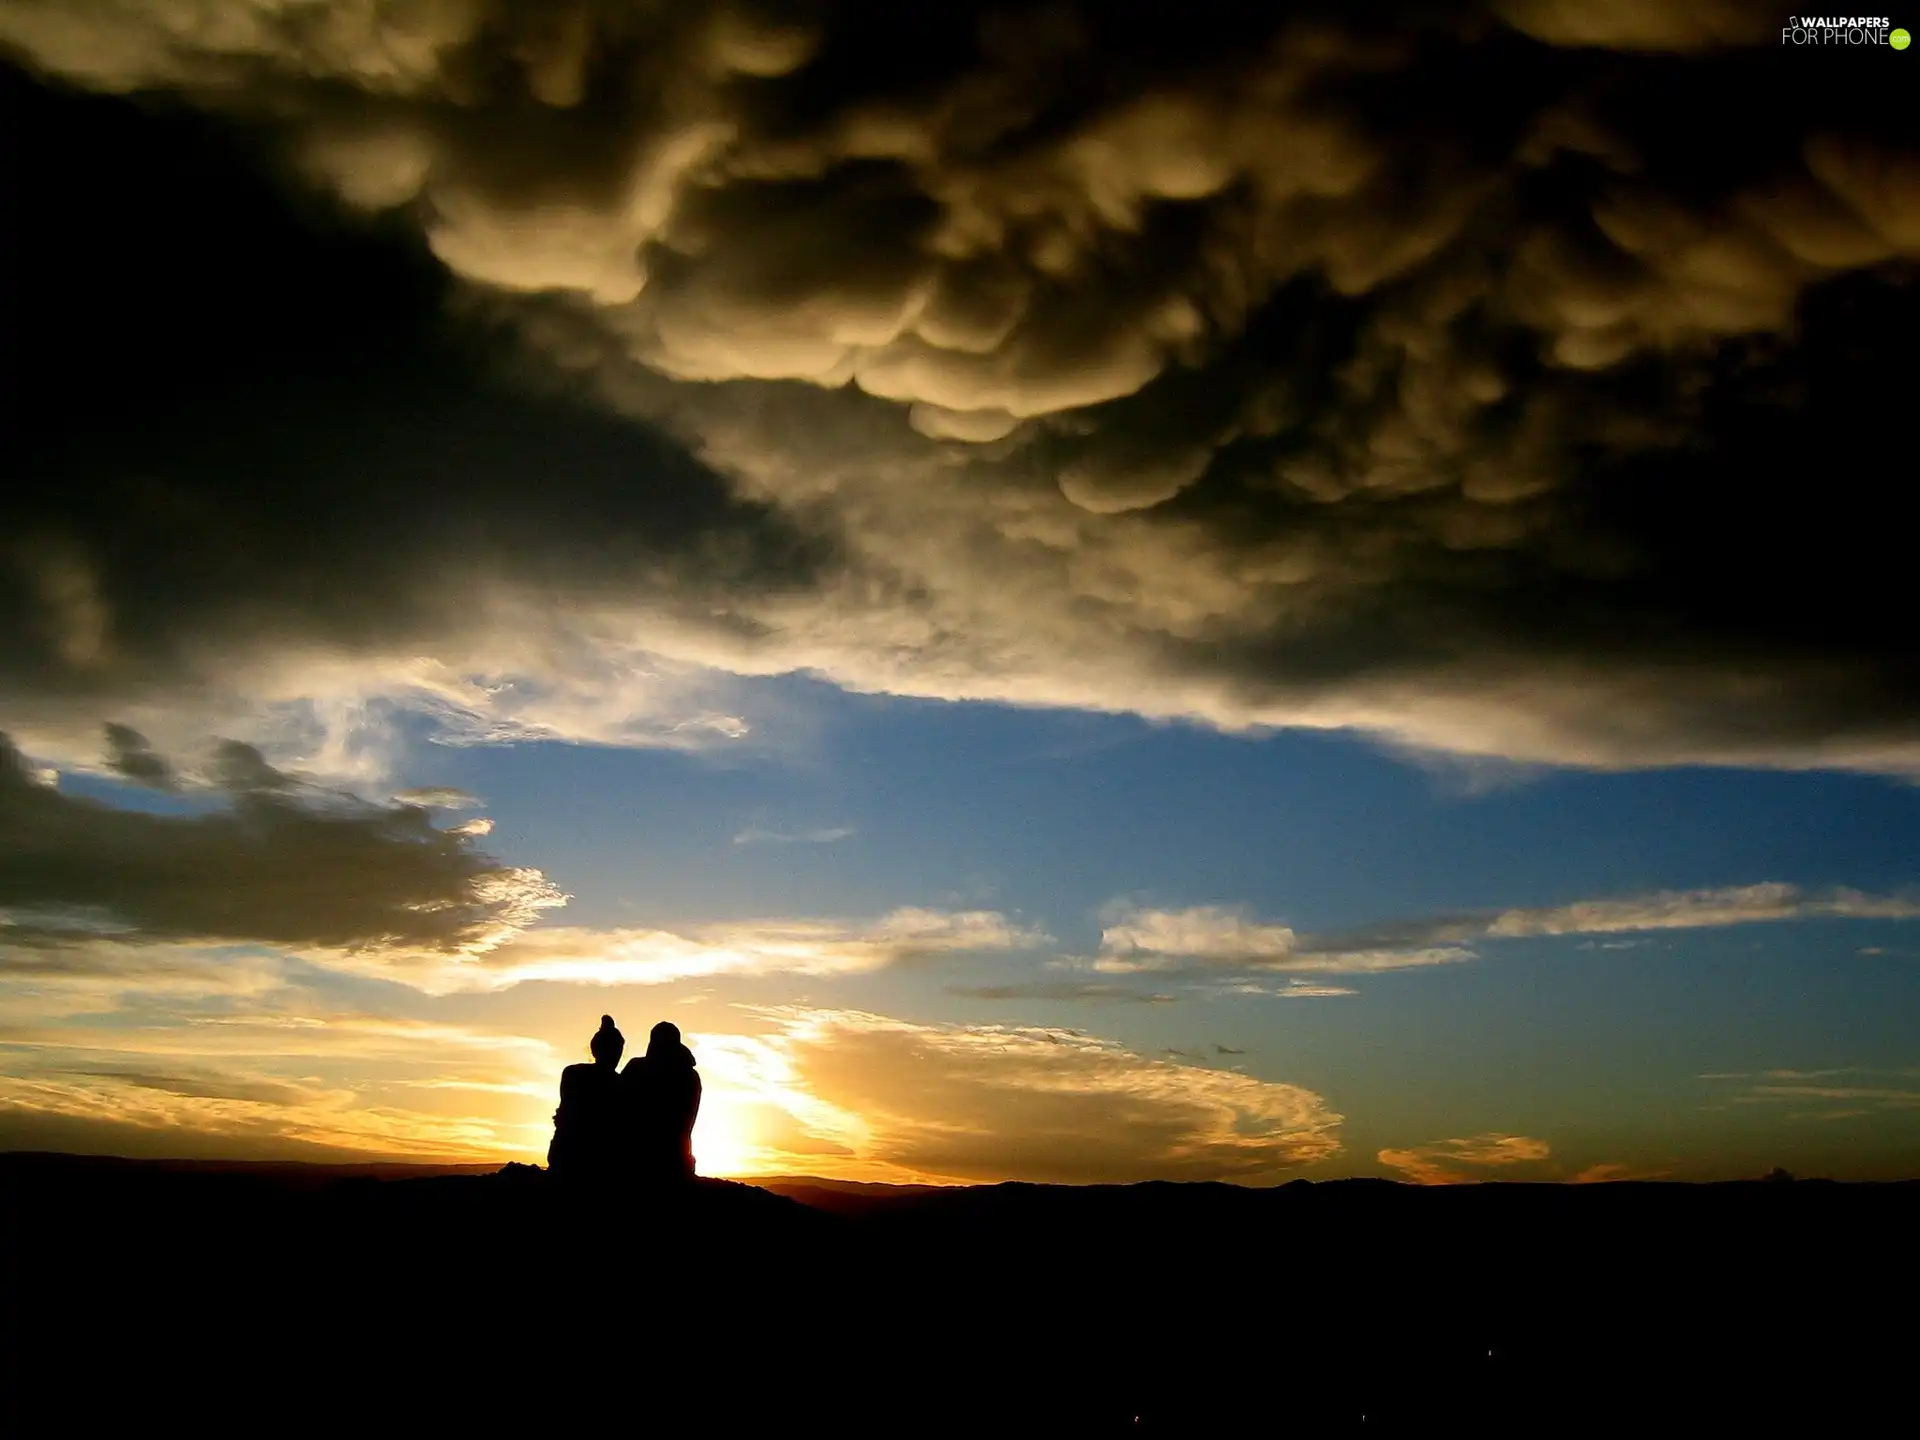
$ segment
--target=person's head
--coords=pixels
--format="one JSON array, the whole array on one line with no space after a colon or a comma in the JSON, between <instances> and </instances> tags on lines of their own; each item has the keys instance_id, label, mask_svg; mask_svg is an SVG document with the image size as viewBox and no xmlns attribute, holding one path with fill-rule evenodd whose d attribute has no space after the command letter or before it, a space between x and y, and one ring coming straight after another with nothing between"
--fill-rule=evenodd
<instances>
[{"instance_id":1,"label":"person's head","mask_svg":"<svg viewBox=\"0 0 1920 1440\"><path fill-rule=\"evenodd\" d=\"M624 1038L610 1015L603 1015L600 1026L590 1042L590 1051L596 1064L610 1066L617 1065L624 1051Z\"/></svg>"},{"instance_id":2,"label":"person's head","mask_svg":"<svg viewBox=\"0 0 1920 1440\"><path fill-rule=\"evenodd\" d=\"M666 1020L653 1025L649 1038L647 1053L650 1058L672 1054L681 1044L681 1033L676 1025Z\"/></svg>"}]
</instances>

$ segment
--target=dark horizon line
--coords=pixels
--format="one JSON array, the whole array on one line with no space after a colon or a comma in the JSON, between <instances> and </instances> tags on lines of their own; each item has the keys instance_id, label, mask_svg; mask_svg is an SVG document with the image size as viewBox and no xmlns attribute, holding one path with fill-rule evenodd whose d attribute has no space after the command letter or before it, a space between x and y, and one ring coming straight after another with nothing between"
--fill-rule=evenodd
<instances>
[{"instance_id":1,"label":"dark horizon line","mask_svg":"<svg viewBox=\"0 0 1920 1440\"><path fill-rule=\"evenodd\" d=\"M945 1191L1012 1187L1086 1190L1136 1188L1144 1186L1219 1187L1250 1191L1276 1190L1295 1186L1382 1185L1413 1190L1625 1187L1706 1188L1715 1186L1788 1183L1854 1187L1920 1185L1920 1174L1896 1178L1843 1180L1827 1176L1795 1175L1781 1170L1771 1174L1700 1180L1656 1177L1582 1181L1567 1179L1466 1179L1433 1185L1384 1176L1355 1175L1319 1178L1297 1177L1265 1186L1229 1180L1176 1180L1157 1178L1127 1181L1060 1182L1011 1179L992 1181L859 1181L797 1173L742 1176L702 1174L699 1178L755 1186L808 1186L854 1193L865 1191ZM521 1161L317 1160L131 1156L61 1150L0 1148L0 1169L12 1163L49 1161L147 1169L222 1173L333 1172L344 1178L363 1176L396 1180L448 1176L483 1178L520 1170L544 1173L544 1167Z\"/></svg>"}]
</instances>

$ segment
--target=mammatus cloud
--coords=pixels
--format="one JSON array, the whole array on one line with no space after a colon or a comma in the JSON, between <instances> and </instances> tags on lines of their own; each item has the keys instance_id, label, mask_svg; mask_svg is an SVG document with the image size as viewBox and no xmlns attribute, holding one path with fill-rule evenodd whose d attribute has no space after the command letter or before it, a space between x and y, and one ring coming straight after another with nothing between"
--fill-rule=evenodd
<instances>
[{"instance_id":1,"label":"mammatus cloud","mask_svg":"<svg viewBox=\"0 0 1920 1440\"><path fill-rule=\"evenodd\" d=\"M1778 881L1744 886L1678 891L1397 922L1344 933L1304 937L1285 925L1254 920L1243 910L1215 905L1166 910L1117 905L1108 909L1099 952L1089 963L1097 972L1200 976L1224 971L1360 974L1461 962L1475 958L1474 943L1529 937L1627 934L1823 919L1920 919L1920 895L1875 895L1846 887L1814 892Z\"/></svg>"},{"instance_id":2,"label":"mammatus cloud","mask_svg":"<svg viewBox=\"0 0 1920 1440\"><path fill-rule=\"evenodd\" d=\"M655 985L694 979L782 974L825 977L859 974L942 955L1029 949L1048 943L1048 936L992 911L945 911L905 907L874 920L765 919L695 926L680 930L543 926L523 930L487 948L458 952L388 950L370 954L314 953L309 957L333 968L358 971L405 983L431 994L497 990L535 981L601 985Z\"/></svg>"},{"instance_id":3,"label":"mammatus cloud","mask_svg":"<svg viewBox=\"0 0 1920 1440\"><path fill-rule=\"evenodd\" d=\"M1457 1184L1490 1177L1469 1172L1532 1164L1546 1160L1551 1152L1547 1142L1526 1136L1491 1133L1467 1138L1446 1139L1407 1149L1383 1149L1377 1155L1378 1162L1423 1185Z\"/></svg>"},{"instance_id":4,"label":"mammatus cloud","mask_svg":"<svg viewBox=\"0 0 1920 1440\"><path fill-rule=\"evenodd\" d=\"M437 953L484 950L565 899L538 871L502 865L473 848L470 834L436 830L420 807L375 805L307 787L265 763L253 748L232 741L218 749L208 787L223 804L206 814L159 815L120 809L37 783L17 751L0 735L0 907L7 946L53 943L91 932L149 941L249 941L283 946L356 950L409 947Z\"/></svg>"},{"instance_id":5,"label":"mammatus cloud","mask_svg":"<svg viewBox=\"0 0 1920 1440\"><path fill-rule=\"evenodd\" d=\"M575 0L313 6L269 0L0 0L0 49L37 74L110 95L163 96L214 118L208 126L13 87L17 129L57 129L71 146L26 177L16 351L35 356L7 397L25 474L0 513L0 682L22 747L41 761L93 760L103 719L133 725L173 755L183 734L226 733L319 774L377 776L399 709L455 734L710 745L754 723L737 677L812 671L853 689L1187 715L1225 726L1352 727L1451 754L1602 766L1700 762L1920 771L1901 527L1877 523L1882 456L1899 451L1903 350L1920 304L1920 125L1894 67L1782 51L1778 12L1732 0L1701 6L1523 0L1392 13L1321 6L925 7L912 28L876 3L617 8ZM303 231L220 137L264 143L292 178L368 220L352 242ZM504 327L517 339L517 389L469 363ZM433 340L443 300L481 345ZM1756 117L1699 143L1701 112ZM139 248L122 243L125 213L152 218Z\"/></svg>"},{"instance_id":6,"label":"mammatus cloud","mask_svg":"<svg viewBox=\"0 0 1920 1440\"><path fill-rule=\"evenodd\" d=\"M1021 1180L1055 1183L1123 1182L1155 1178L1272 1181L1339 1152L1339 1118L1311 1091L1234 1072L1140 1056L1110 1041L1070 1032L1021 1027L925 1025L853 1011L785 1010L766 1013L772 1028L766 1035L700 1038L701 1067L761 1129L761 1169L866 1179Z\"/></svg>"}]
</instances>

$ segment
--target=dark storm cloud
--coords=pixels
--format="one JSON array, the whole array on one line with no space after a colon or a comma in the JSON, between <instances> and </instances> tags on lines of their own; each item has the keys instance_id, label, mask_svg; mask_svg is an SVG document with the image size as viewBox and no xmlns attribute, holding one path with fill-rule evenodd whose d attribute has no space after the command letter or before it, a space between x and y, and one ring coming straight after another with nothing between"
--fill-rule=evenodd
<instances>
[{"instance_id":1,"label":"dark storm cloud","mask_svg":"<svg viewBox=\"0 0 1920 1440\"><path fill-rule=\"evenodd\" d=\"M479 734L558 733L685 743L739 729L719 698L658 662L644 685L613 683L636 670L623 647L626 608L646 606L654 624L748 630L758 623L742 610L803 581L828 548L758 504L733 500L720 480L661 439L551 388L501 384L486 334L445 326L446 275L396 228L348 228L269 179L253 151L192 116L56 95L0 70L0 97L11 133L37 137L0 160L8 227L0 251L8 324L1 429L11 483L0 503L0 674L8 725L28 753L135 774L152 748L197 763L207 733L241 734L275 756L357 780L384 768L376 731L395 703ZM148 745L122 738L103 757L99 727L111 718Z\"/></svg>"},{"instance_id":2,"label":"dark storm cloud","mask_svg":"<svg viewBox=\"0 0 1920 1440\"><path fill-rule=\"evenodd\" d=\"M0 0L0 43L44 75L214 114L146 119L19 91L62 134L13 164L14 206L56 241L10 240L7 283L31 291L24 500L12 499L7 670L36 753L51 756L112 697L151 734L171 707L322 694L349 708L392 699L483 730L621 739L738 732L739 719L674 676L814 669L855 688L1189 714L1221 725L1360 726L1414 747L1601 766L1696 760L1920 770L1920 684L1904 622L1908 538L1886 511L1920 252L1920 125L1886 53L1785 52L1776 11L1749 3L1074 7L339 3ZM211 177L220 136L244 135L365 223L258 201ZM518 368L518 392L478 379L487 358ZM115 426L75 423L86 406L115 408Z\"/></svg>"},{"instance_id":3,"label":"dark storm cloud","mask_svg":"<svg viewBox=\"0 0 1920 1440\"><path fill-rule=\"evenodd\" d=\"M38 783L10 743L0 736L0 940L12 956L6 974L113 978L121 941L244 941L332 950L400 947L434 952L481 948L524 925L562 899L538 872L501 865L474 848L468 836L437 830L418 806L377 806L308 789L267 766L256 751L232 742L221 748L216 774L226 805L207 814L159 815L119 809ZM36 946L54 952L45 966L31 961ZM151 968L163 980L169 970L162 950Z\"/></svg>"},{"instance_id":4,"label":"dark storm cloud","mask_svg":"<svg viewBox=\"0 0 1920 1440\"><path fill-rule=\"evenodd\" d=\"M171 765L151 747L145 736L125 725L111 722L104 727L108 750L106 761L108 768L125 778L157 790L173 790L176 783Z\"/></svg>"}]
</instances>

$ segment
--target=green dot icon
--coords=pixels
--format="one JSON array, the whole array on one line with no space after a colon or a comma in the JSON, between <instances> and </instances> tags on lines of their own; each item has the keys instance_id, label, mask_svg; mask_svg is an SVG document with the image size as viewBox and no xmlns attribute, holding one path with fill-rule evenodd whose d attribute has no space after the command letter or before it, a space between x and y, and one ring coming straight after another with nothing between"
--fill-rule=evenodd
<instances>
[{"instance_id":1,"label":"green dot icon","mask_svg":"<svg viewBox=\"0 0 1920 1440\"><path fill-rule=\"evenodd\" d=\"M1905 28L1895 28L1890 32L1889 42L1895 50L1905 50L1909 46L1911 37Z\"/></svg>"}]
</instances>

